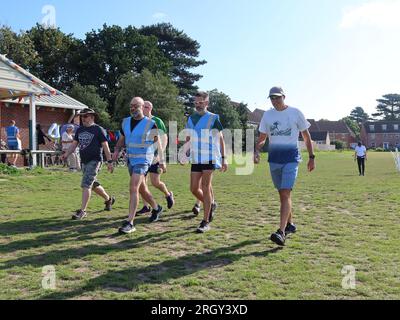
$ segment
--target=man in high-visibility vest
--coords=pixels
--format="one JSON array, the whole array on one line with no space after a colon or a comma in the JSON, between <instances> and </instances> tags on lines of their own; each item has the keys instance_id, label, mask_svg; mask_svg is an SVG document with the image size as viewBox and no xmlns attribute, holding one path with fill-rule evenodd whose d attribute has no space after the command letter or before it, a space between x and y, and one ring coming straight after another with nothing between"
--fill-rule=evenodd
<instances>
[{"instance_id":1,"label":"man in high-visibility vest","mask_svg":"<svg viewBox=\"0 0 400 320\"><path fill-rule=\"evenodd\" d=\"M165 195L166 200L168 209L171 209L174 204L174 199L173 192L169 191L165 183L161 181L161 175L162 171L160 168L159 157L158 152L155 156L153 161L146 176L146 182L148 174L150 177L151 184ZM149 101L144 101L144 115L152 120L156 123L161 141L162 152L165 151L168 144L168 139L167 130L165 125L163 121L158 117L152 115L153 108L153 104ZM146 201L144 201L144 207L136 214L142 214L151 212L150 207Z\"/></svg>"},{"instance_id":2,"label":"man in high-visibility vest","mask_svg":"<svg viewBox=\"0 0 400 320\"><path fill-rule=\"evenodd\" d=\"M144 105L144 101L141 97L136 97L131 100L130 107L131 116L124 119L122 123L121 137L116 144L113 157L115 162L118 158L121 148L125 146L127 151L128 164L128 168L130 176L130 197L129 214L128 218L119 229L120 233L128 234L137 230L134 225L134 221L139 201L139 193L146 202L150 204L153 209L149 221L154 222L158 221L163 210L161 206L156 203L145 182L145 176L149 169L152 163L156 149L159 151L160 169L166 172L166 166L158 134L156 123L149 118L144 116L143 109Z\"/></svg>"},{"instance_id":3,"label":"man in high-visibility vest","mask_svg":"<svg viewBox=\"0 0 400 320\"><path fill-rule=\"evenodd\" d=\"M213 197L212 179L214 171L218 169L222 172L227 172L228 166L225 156L225 145L222 132L223 128L219 120L219 116L208 111L209 100L209 96L207 92L198 92L195 96L195 104L196 112L189 117L186 128L188 132L186 140L185 148L190 148L190 156L192 164L190 188L193 195L204 204L204 216L196 232L203 233L210 230L210 223L213 219L213 211L216 207Z\"/></svg>"},{"instance_id":4,"label":"man in high-visibility vest","mask_svg":"<svg viewBox=\"0 0 400 320\"><path fill-rule=\"evenodd\" d=\"M18 126L17 128L15 120L11 120L9 126L4 130L6 130L7 140L8 149L11 150L21 150L21 147L17 141L21 139ZM8 161L11 166L16 167L16 163L18 158L18 154L11 154Z\"/></svg>"}]
</instances>

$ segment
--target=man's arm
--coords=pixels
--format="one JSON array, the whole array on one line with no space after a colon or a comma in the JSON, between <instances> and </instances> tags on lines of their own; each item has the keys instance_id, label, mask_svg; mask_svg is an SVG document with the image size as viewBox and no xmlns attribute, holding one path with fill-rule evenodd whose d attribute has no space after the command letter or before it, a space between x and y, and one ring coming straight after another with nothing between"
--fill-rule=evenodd
<instances>
[{"instance_id":1,"label":"man's arm","mask_svg":"<svg viewBox=\"0 0 400 320\"><path fill-rule=\"evenodd\" d=\"M260 161L260 153L262 150L262 149L266 142L266 140L268 136L266 133L261 133L260 131L259 135L258 140L256 144L254 156L254 161L257 165Z\"/></svg>"},{"instance_id":2,"label":"man's arm","mask_svg":"<svg viewBox=\"0 0 400 320\"><path fill-rule=\"evenodd\" d=\"M222 167L220 171L222 172L226 172L228 168L228 164L226 158L225 147L225 143L222 131L220 131L220 148L222 159Z\"/></svg>"},{"instance_id":3,"label":"man's arm","mask_svg":"<svg viewBox=\"0 0 400 320\"><path fill-rule=\"evenodd\" d=\"M309 158L308 167L309 172L313 171L315 168L314 152L312 142L312 140L309 132L308 129L306 130L301 132L303 138L309 154Z\"/></svg>"},{"instance_id":4,"label":"man's arm","mask_svg":"<svg viewBox=\"0 0 400 320\"><path fill-rule=\"evenodd\" d=\"M107 160L108 171L109 170L112 174L113 170L113 162L111 154L108 143L107 141L103 141L102 144L103 149Z\"/></svg>"},{"instance_id":5,"label":"man's arm","mask_svg":"<svg viewBox=\"0 0 400 320\"><path fill-rule=\"evenodd\" d=\"M69 148L61 157L62 160L64 160L68 158L68 156L72 154L75 150L78 145L78 141L74 140Z\"/></svg>"},{"instance_id":6,"label":"man's arm","mask_svg":"<svg viewBox=\"0 0 400 320\"><path fill-rule=\"evenodd\" d=\"M117 161L119 156L119 154L121 150L121 148L125 147L125 136L121 134L120 138L119 139L114 148L113 161Z\"/></svg>"},{"instance_id":7,"label":"man's arm","mask_svg":"<svg viewBox=\"0 0 400 320\"><path fill-rule=\"evenodd\" d=\"M158 154L158 155L160 166L164 173L166 173L166 163L164 151L162 147L161 139L159 135L158 135L154 137L154 140L153 140L156 145L156 149L159 151Z\"/></svg>"}]
</instances>

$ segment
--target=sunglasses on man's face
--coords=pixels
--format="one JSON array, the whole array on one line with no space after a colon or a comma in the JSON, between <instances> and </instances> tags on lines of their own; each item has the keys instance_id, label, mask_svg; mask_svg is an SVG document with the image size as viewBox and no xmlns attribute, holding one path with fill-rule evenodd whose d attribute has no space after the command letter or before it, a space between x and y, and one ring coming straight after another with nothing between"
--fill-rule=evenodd
<instances>
[{"instance_id":1,"label":"sunglasses on man's face","mask_svg":"<svg viewBox=\"0 0 400 320\"><path fill-rule=\"evenodd\" d=\"M83 115L80 117L84 118L87 118L91 116L92 115L87 114L89 115Z\"/></svg>"},{"instance_id":2,"label":"sunglasses on man's face","mask_svg":"<svg viewBox=\"0 0 400 320\"><path fill-rule=\"evenodd\" d=\"M271 96L270 98L272 101L281 99L283 97L279 96Z\"/></svg>"}]
</instances>

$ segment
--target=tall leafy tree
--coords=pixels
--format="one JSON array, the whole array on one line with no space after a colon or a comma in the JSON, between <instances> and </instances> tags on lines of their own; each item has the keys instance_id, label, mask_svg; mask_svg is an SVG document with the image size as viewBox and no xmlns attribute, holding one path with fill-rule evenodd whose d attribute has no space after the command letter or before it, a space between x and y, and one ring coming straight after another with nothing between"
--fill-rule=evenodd
<instances>
[{"instance_id":1,"label":"tall leafy tree","mask_svg":"<svg viewBox=\"0 0 400 320\"><path fill-rule=\"evenodd\" d=\"M352 117L346 117L342 119L346 124L353 132L356 136L358 140L360 137L361 127L359 126L363 123L355 121Z\"/></svg>"},{"instance_id":2,"label":"tall leafy tree","mask_svg":"<svg viewBox=\"0 0 400 320\"><path fill-rule=\"evenodd\" d=\"M372 116L380 118L384 120L396 120L400 119L400 95L398 94L385 94L381 99L377 99L378 105L376 108L377 112L373 114L372 115Z\"/></svg>"},{"instance_id":3,"label":"tall leafy tree","mask_svg":"<svg viewBox=\"0 0 400 320\"><path fill-rule=\"evenodd\" d=\"M33 43L38 59L37 63L31 64L29 70L34 74L47 83L56 88L63 91L68 91L77 79L77 74L79 71L77 63L79 59L77 54L82 43L79 39L74 38L72 34L65 34L58 28L46 28L38 24L27 32L28 37Z\"/></svg>"},{"instance_id":4,"label":"tall leafy tree","mask_svg":"<svg viewBox=\"0 0 400 320\"><path fill-rule=\"evenodd\" d=\"M238 113L242 128L244 130L248 128L248 124L247 126L248 120L249 110L246 103L241 102L243 103L236 104L235 108Z\"/></svg>"},{"instance_id":5,"label":"tall leafy tree","mask_svg":"<svg viewBox=\"0 0 400 320\"><path fill-rule=\"evenodd\" d=\"M11 28L7 26L2 26L0 29L0 54L6 54L7 57L24 68L28 68L34 65L38 62L38 54L35 49L34 44L27 34L22 31L18 34L11 30Z\"/></svg>"},{"instance_id":6,"label":"tall leafy tree","mask_svg":"<svg viewBox=\"0 0 400 320\"><path fill-rule=\"evenodd\" d=\"M355 107L351 112L349 117L348 118L355 122L359 124L361 124L369 120L370 118L368 114L369 113L366 113L362 107Z\"/></svg>"},{"instance_id":7,"label":"tall leafy tree","mask_svg":"<svg viewBox=\"0 0 400 320\"><path fill-rule=\"evenodd\" d=\"M138 96L142 97L145 100L151 101L154 107L153 114L161 118L168 128L169 121L178 121L178 129L183 129L184 121L183 107L178 97L179 93L177 88L168 77L161 73L152 74L149 70L145 69L141 74L137 74L129 73L122 77L120 87L116 100L113 118L119 123L121 123L122 119L130 115L130 102L133 97Z\"/></svg>"},{"instance_id":8,"label":"tall leafy tree","mask_svg":"<svg viewBox=\"0 0 400 320\"><path fill-rule=\"evenodd\" d=\"M156 25L144 26L139 30L141 34L148 36L155 36L157 39L159 48L167 59L172 62L173 67L171 71L172 79L179 89L179 95L186 100L195 93L198 88L195 83L203 77L199 74L192 72L192 69L205 64L206 60L198 60L199 54L200 44L182 31L175 28L170 23L161 23Z\"/></svg>"},{"instance_id":9,"label":"tall leafy tree","mask_svg":"<svg viewBox=\"0 0 400 320\"><path fill-rule=\"evenodd\" d=\"M158 48L156 38L142 35L134 27L130 26L124 29L118 26L108 26L104 24L102 29L92 31L86 34L86 38L80 54L81 55L79 82L83 84L94 85L99 89L99 95L109 103L109 111L112 115L115 101L120 85L120 80L122 76L128 73L141 73L145 68L154 73L159 72L167 75L171 68L171 64Z\"/></svg>"},{"instance_id":10,"label":"tall leafy tree","mask_svg":"<svg viewBox=\"0 0 400 320\"><path fill-rule=\"evenodd\" d=\"M228 95L218 91L219 90L215 89L209 92L210 105L209 103L209 111L220 115L221 124L222 124L224 128L231 129L241 129L242 125L239 114L235 108L232 104L231 100Z\"/></svg>"},{"instance_id":11,"label":"tall leafy tree","mask_svg":"<svg viewBox=\"0 0 400 320\"><path fill-rule=\"evenodd\" d=\"M107 129L115 129L117 126L117 123L113 123L107 110L108 105L106 101L99 96L95 87L93 86L83 86L77 83L73 85L73 87L68 91L68 95L77 100L83 103L96 111L98 115L98 119L97 123Z\"/></svg>"}]
</instances>

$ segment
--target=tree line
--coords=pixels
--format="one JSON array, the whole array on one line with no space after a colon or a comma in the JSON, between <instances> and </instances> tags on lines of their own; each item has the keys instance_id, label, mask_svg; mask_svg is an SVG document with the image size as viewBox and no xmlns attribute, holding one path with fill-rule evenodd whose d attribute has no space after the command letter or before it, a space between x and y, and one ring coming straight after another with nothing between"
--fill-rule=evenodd
<instances>
[{"instance_id":1,"label":"tree line","mask_svg":"<svg viewBox=\"0 0 400 320\"><path fill-rule=\"evenodd\" d=\"M193 69L207 63L199 58L201 45L182 31L167 22L138 28L131 26L124 28L115 25L109 26L105 24L101 29L88 31L83 39L78 39L72 34L66 34L58 28L47 28L38 24L29 30L17 32L6 26L0 26L0 52L45 82L96 110L99 114L100 124L107 128L118 129L122 118L129 114L129 100L134 96L141 96L153 102L155 109L155 115L160 116L168 126L168 121L177 121L179 129L183 127L187 116L193 112L191 98L198 89L195 83L203 77ZM247 104L232 104L229 96L215 89L210 92L211 104L209 110L220 114L222 124L228 128L247 128Z\"/></svg>"},{"instance_id":2,"label":"tree line","mask_svg":"<svg viewBox=\"0 0 400 320\"><path fill-rule=\"evenodd\" d=\"M343 119L349 127L356 135L358 137L360 136L361 128L362 124L368 121L378 121L382 120L389 121L400 121L400 94L386 94L381 97L383 98L377 99L377 103L376 112L370 115L361 107L359 106L353 109L348 117L343 118Z\"/></svg>"}]
</instances>

